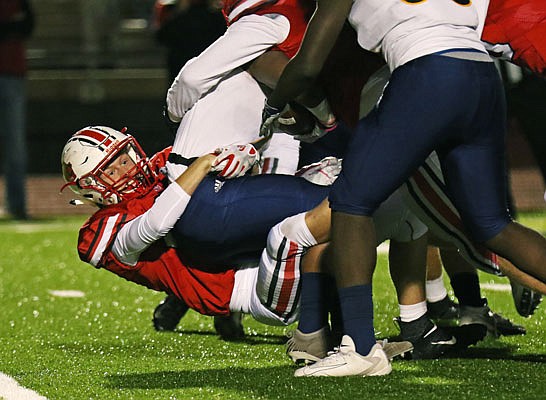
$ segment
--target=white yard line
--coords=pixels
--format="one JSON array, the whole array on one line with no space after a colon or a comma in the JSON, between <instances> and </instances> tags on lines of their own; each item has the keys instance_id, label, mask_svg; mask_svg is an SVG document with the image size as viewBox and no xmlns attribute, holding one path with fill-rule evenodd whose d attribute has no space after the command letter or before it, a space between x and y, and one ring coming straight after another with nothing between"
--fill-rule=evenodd
<instances>
[{"instance_id":1,"label":"white yard line","mask_svg":"<svg viewBox=\"0 0 546 400\"><path fill-rule=\"evenodd\" d=\"M377 247L377 253L380 254L387 254L389 249L389 243L390 242L386 241L382 243Z\"/></svg>"},{"instance_id":2,"label":"white yard line","mask_svg":"<svg viewBox=\"0 0 546 400\"><path fill-rule=\"evenodd\" d=\"M71 298L80 298L85 296L85 293L81 291L77 290L48 290L49 294L56 297Z\"/></svg>"},{"instance_id":3,"label":"white yard line","mask_svg":"<svg viewBox=\"0 0 546 400\"><path fill-rule=\"evenodd\" d=\"M481 283L480 286L482 289L486 289L494 291L511 291L511 286L510 284L490 283Z\"/></svg>"},{"instance_id":4,"label":"white yard line","mask_svg":"<svg viewBox=\"0 0 546 400\"><path fill-rule=\"evenodd\" d=\"M23 387L19 385L17 381L10 377L0 372L0 399L9 400L47 400L47 398L29 389Z\"/></svg>"}]
</instances>

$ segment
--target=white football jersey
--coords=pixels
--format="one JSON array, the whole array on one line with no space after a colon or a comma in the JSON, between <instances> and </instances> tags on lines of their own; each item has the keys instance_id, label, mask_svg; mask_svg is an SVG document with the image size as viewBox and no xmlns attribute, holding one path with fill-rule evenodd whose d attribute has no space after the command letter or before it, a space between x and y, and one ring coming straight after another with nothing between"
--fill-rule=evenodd
<instances>
[{"instance_id":1,"label":"white football jersey","mask_svg":"<svg viewBox=\"0 0 546 400\"><path fill-rule=\"evenodd\" d=\"M421 56L452 49L473 49L486 52L477 31L480 21L478 10L471 0L354 0L348 20L357 32L359 44L366 50L377 52L381 51L391 70Z\"/></svg>"},{"instance_id":2,"label":"white football jersey","mask_svg":"<svg viewBox=\"0 0 546 400\"><path fill-rule=\"evenodd\" d=\"M240 69L236 69L222 79L216 87L201 98L195 104L184 116L178 129L174 142L172 152L188 159L212 152L218 148L234 144L246 144L259 139L259 130L261 123L261 113L265 99L265 96L257 82L247 72ZM263 152L262 156L265 161L274 160L270 162L264 162L268 173L294 174L297 168L299 153L299 142L289 135L281 133L276 133L271 140L267 149ZM187 166L179 163L167 162L168 177L173 180L186 170Z\"/></svg>"}]
</instances>

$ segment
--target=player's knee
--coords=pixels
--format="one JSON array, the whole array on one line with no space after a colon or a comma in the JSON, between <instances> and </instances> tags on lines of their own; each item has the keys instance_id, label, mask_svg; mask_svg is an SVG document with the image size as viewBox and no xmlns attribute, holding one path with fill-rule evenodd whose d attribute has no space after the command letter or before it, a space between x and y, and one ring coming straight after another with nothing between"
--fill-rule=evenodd
<instances>
[{"instance_id":1,"label":"player's knee","mask_svg":"<svg viewBox=\"0 0 546 400\"><path fill-rule=\"evenodd\" d=\"M464 225L466 225L473 240L480 243L486 243L496 237L507 227L511 220L508 216L501 216L499 217L478 217L473 219L472 221Z\"/></svg>"},{"instance_id":2,"label":"player's knee","mask_svg":"<svg viewBox=\"0 0 546 400\"><path fill-rule=\"evenodd\" d=\"M334 183L330 192L328 200L329 200L332 211L355 215L367 216L371 217L378 207L380 203L372 204L374 202L368 201L365 197L365 193L350 186L343 180L343 170L342 173Z\"/></svg>"}]
</instances>

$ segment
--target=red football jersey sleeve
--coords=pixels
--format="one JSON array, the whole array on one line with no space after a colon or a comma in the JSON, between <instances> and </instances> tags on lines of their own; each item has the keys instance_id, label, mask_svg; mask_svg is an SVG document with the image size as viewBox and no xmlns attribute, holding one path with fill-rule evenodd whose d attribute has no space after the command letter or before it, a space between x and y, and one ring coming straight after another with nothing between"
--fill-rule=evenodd
<instances>
[{"instance_id":1,"label":"red football jersey sleeve","mask_svg":"<svg viewBox=\"0 0 546 400\"><path fill-rule=\"evenodd\" d=\"M243 11L228 24L232 24L236 21L244 16L252 14L260 15L271 14L280 14L285 16L290 22L290 31L287 37L283 42L273 46L271 50L275 50L283 52L291 59L298 51L309 20L315 8L315 4L314 0L279 0L277 1L261 1ZM229 0L224 3L223 14L228 16L233 8L240 6L243 1Z\"/></svg>"},{"instance_id":2,"label":"red football jersey sleeve","mask_svg":"<svg viewBox=\"0 0 546 400\"><path fill-rule=\"evenodd\" d=\"M491 0L488 11L482 36L482 40L492 45L488 49L502 53L501 57L510 59L514 63L527 68L541 76L546 77L546 1L542 0Z\"/></svg>"}]
</instances>

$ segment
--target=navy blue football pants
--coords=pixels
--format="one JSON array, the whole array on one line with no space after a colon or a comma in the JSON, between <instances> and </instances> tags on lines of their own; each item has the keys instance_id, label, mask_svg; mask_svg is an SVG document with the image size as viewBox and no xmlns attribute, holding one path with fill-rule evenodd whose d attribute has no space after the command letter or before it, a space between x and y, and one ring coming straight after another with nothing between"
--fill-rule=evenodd
<instances>
[{"instance_id":1,"label":"navy blue football pants","mask_svg":"<svg viewBox=\"0 0 546 400\"><path fill-rule=\"evenodd\" d=\"M505 130L506 116L504 92L499 75L493 63L472 61L437 55L429 55L412 61L396 69L393 73L379 106L359 122L344 159L342 173L332 187L329 199L333 210L351 214L371 216L381 203L405 181L434 149L438 152L449 195L457 208L471 236L478 241L488 240L500 232L510 221L506 203L505 170Z\"/></svg>"},{"instance_id":2,"label":"navy blue football pants","mask_svg":"<svg viewBox=\"0 0 546 400\"><path fill-rule=\"evenodd\" d=\"M222 181L209 176L198 186L185 211L173 229L179 252L183 261L195 265L214 267L223 267L258 261L266 242L267 236L272 227L287 217L312 209L328 196L329 187L315 185L302 178L286 175L257 175Z\"/></svg>"}]
</instances>

